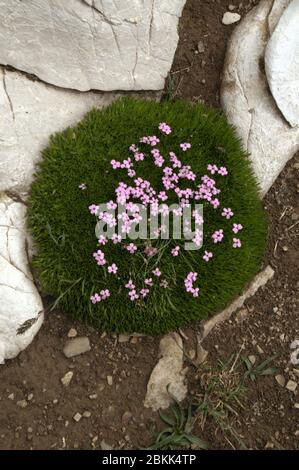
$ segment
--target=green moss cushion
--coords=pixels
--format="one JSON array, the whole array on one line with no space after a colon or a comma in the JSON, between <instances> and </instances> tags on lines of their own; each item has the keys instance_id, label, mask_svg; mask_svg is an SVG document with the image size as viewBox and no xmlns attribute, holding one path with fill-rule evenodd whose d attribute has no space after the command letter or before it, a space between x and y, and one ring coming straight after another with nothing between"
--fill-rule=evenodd
<instances>
[{"instance_id":1,"label":"green moss cushion","mask_svg":"<svg viewBox=\"0 0 299 470\"><path fill-rule=\"evenodd\" d=\"M163 333L214 314L234 299L259 269L264 251L266 227L264 214L257 187L248 159L229 124L221 113L183 102L169 102L161 103L131 99L121 99L105 109L90 111L78 125L52 137L48 147L43 152L43 157L36 174L29 201L28 220L37 250L34 262L43 291L54 295L59 306L75 318L92 323L102 329L123 332ZM213 178L221 191L218 196L221 205L215 208L206 200L196 201L204 204L203 214L204 218L203 247L199 250L185 251L183 240L160 240L150 241L158 250L155 256L146 256L147 240L134 240L138 250L133 254L126 249L131 240L116 244L110 241L104 246L99 246L95 234L96 217L90 213L89 206L115 200L115 190L121 180L129 186L135 179L127 175L127 170L113 170L111 160L122 161L135 155L128 149L133 143L146 155L143 161L133 163L137 176L148 180L157 192L165 190L162 182L163 168L172 166L168 152L174 152L182 165L190 165L197 181L184 181L184 187L195 190L203 175ZM185 289L189 272L198 273L192 288L200 288L198 297ZM163 167L153 165L152 148L158 148L164 159ZM104 289L109 289L110 297L92 304L90 297ZM139 142L140 137L157 135L160 141L155 147ZM103 266L98 265L92 254L100 249L104 252L107 263ZM132 301L126 286L130 278L135 286L137 298ZM217 169L225 167L229 173L225 176L207 170L207 165L216 165ZM140 294L147 278L153 279L145 299ZM161 122L167 123L173 131L168 135L157 128ZM216 244L212 234L221 229L224 234L223 239ZM175 192L170 191L167 203L178 201ZM114 263L118 269L116 274L108 273L107 267ZM234 223L244 227L236 235L233 231ZM223 215L223 210L229 208L234 213L233 217ZM190 143L191 147L184 151L180 143ZM173 256L172 250L179 245L179 255ZM203 258L206 252L214 254L208 261ZM157 268L162 272L160 278L152 273ZM233 239L240 240L241 248Z\"/></svg>"}]
</instances>

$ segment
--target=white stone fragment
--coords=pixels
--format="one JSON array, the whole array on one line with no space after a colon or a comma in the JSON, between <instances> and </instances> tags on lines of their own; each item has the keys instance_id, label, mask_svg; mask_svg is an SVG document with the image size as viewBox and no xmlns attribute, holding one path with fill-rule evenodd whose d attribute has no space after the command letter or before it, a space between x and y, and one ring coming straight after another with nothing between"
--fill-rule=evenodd
<instances>
[{"instance_id":1,"label":"white stone fragment","mask_svg":"<svg viewBox=\"0 0 299 470\"><path fill-rule=\"evenodd\" d=\"M55 88L40 82L30 80L23 74L16 72L7 72L0 68L0 191L11 190L20 193L29 191L36 162L40 159L40 151L48 145L50 135L56 132L64 130L67 126L75 125L92 107L100 107L108 105L116 98L118 94L108 93L83 93Z\"/></svg>"},{"instance_id":2,"label":"white stone fragment","mask_svg":"<svg viewBox=\"0 0 299 470\"><path fill-rule=\"evenodd\" d=\"M241 20L241 15L237 13L225 12L222 19L222 23L225 25L230 25L235 23Z\"/></svg>"},{"instance_id":3,"label":"white stone fragment","mask_svg":"<svg viewBox=\"0 0 299 470\"><path fill-rule=\"evenodd\" d=\"M23 203L14 201L10 198L6 196L2 196L0 200L0 314L0 364L4 363L5 359L10 359L16 356L29 345L38 331L43 321L43 307L41 299L33 281L28 264L26 245L27 238L25 220L26 207Z\"/></svg>"},{"instance_id":4,"label":"white stone fragment","mask_svg":"<svg viewBox=\"0 0 299 470\"><path fill-rule=\"evenodd\" d=\"M265 53L265 68L270 88L273 96L279 108L287 121L294 127L299 127L299 0L292 0L288 7L284 11L267 45Z\"/></svg>"},{"instance_id":5,"label":"white stone fragment","mask_svg":"<svg viewBox=\"0 0 299 470\"><path fill-rule=\"evenodd\" d=\"M178 40L177 25L186 0L25 0L0 0L0 64L12 66L19 70L33 74L48 83L61 87L87 91L93 89L105 91L118 90L156 90L163 89L165 79L171 67Z\"/></svg>"},{"instance_id":6,"label":"white stone fragment","mask_svg":"<svg viewBox=\"0 0 299 470\"><path fill-rule=\"evenodd\" d=\"M268 16L273 4L273 0L262 0L257 7L250 12L235 29L228 46L221 93L222 105L230 122L236 129L245 149L249 153L253 168L259 183L262 196L267 192L287 162L299 148L299 130L295 128L292 129L281 115L269 90L267 80L262 68L265 49L268 39Z\"/></svg>"},{"instance_id":7,"label":"white stone fragment","mask_svg":"<svg viewBox=\"0 0 299 470\"><path fill-rule=\"evenodd\" d=\"M187 391L187 387L185 384L185 375L188 369L183 369L183 345L181 337L176 333L172 333L163 337L160 342L160 350L159 350L161 358L153 370L147 386L147 392L144 404L145 407L152 408L155 412L159 409L164 409L168 407L172 401L171 397L167 390L167 386L169 391L178 401L182 401L186 397Z\"/></svg>"}]
</instances>

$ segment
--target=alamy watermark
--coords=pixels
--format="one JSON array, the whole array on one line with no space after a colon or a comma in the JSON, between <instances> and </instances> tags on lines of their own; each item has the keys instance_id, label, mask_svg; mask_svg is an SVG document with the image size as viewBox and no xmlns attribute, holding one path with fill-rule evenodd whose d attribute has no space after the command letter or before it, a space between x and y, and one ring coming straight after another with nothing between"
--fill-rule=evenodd
<instances>
[{"instance_id":1,"label":"alamy watermark","mask_svg":"<svg viewBox=\"0 0 299 470\"><path fill-rule=\"evenodd\" d=\"M184 246L185 250L197 250L201 248L203 243L203 204L186 204L183 208L181 204L174 204L168 205L164 203L159 204L153 203L147 206L137 203L132 202L123 204L117 204L111 201L95 206L94 212L98 220L96 225L95 232L97 238L105 237L107 239L113 240L117 237L118 241L127 239L132 240L155 240L159 239L166 240L170 239L179 240L184 240Z\"/></svg>"}]
</instances>

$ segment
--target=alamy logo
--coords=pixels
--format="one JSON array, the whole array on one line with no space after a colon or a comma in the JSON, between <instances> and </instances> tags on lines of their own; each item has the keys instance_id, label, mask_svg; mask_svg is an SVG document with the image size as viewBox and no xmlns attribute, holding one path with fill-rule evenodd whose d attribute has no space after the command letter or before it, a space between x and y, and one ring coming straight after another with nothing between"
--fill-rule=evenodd
<instances>
[{"instance_id":1,"label":"alamy logo","mask_svg":"<svg viewBox=\"0 0 299 470\"><path fill-rule=\"evenodd\" d=\"M95 230L96 236L99 240L104 237L113 241L117 239L118 242L125 239L134 240L155 240L159 239L164 240L173 239L185 241L184 246L185 250L197 250L201 248L203 243L203 204L189 204L184 207L178 204L174 204L168 205L164 203L159 204L153 203L148 206L132 202L124 204L117 204L112 201L104 204L96 205L91 209L92 213L97 216L97 222Z\"/></svg>"}]
</instances>

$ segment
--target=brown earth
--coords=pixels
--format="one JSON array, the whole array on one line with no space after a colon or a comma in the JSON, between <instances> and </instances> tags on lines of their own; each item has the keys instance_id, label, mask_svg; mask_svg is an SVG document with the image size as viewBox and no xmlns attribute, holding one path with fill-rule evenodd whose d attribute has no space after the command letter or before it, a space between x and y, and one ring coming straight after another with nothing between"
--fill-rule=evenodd
<instances>
[{"instance_id":1,"label":"brown earth","mask_svg":"<svg viewBox=\"0 0 299 470\"><path fill-rule=\"evenodd\" d=\"M102 448L106 445L126 449L149 445L152 441L152 433L156 426L161 427L157 414L143 407L147 383L152 369L157 362L159 338L142 337L120 344L115 337L72 322L62 312L47 313L45 324L29 348L0 368L0 449L83 449ZM214 366L218 360L240 352L243 345L242 354L255 355L257 363L275 354L274 364L287 381L292 379L298 382L298 376L290 362L290 343L299 337L298 306L298 252L299 212L298 189L299 154L287 166L264 200L269 220L269 236L265 264L271 264L275 272L274 278L251 299L246 303L243 312L215 329L205 341L204 346L209 353L208 364ZM230 2L221 0L187 0L180 26L180 40L166 92L172 91L175 96L194 101L202 100L208 105L219 106L219 90L227 40L235 26L222 26L221 19ZM250 448L295 449L299 447L298 409L293 408L299 401L298 391L292 392L280 386L272 375L248 384L247 403L236 419L236 425L245 445ZM72 359L66 359L62 352L70 327L76 327L79 336L87 335L91 343L91 351ZM230 448L234 445L208 421L202 437L208 441L211 448ZM198 392L197 371L190 365L188 376L191 397ZM194 347L195 326L185 330L185 348L187 352ZM234 10L243 15L259 1L243 0ZM71 384L65 388L60 380L69 370L74 372ZM84 411L89 413L77 423L73 418L77 412L83 415ZM45 299L46 306L50 299Z\"/></svg>"}]
</instances>

